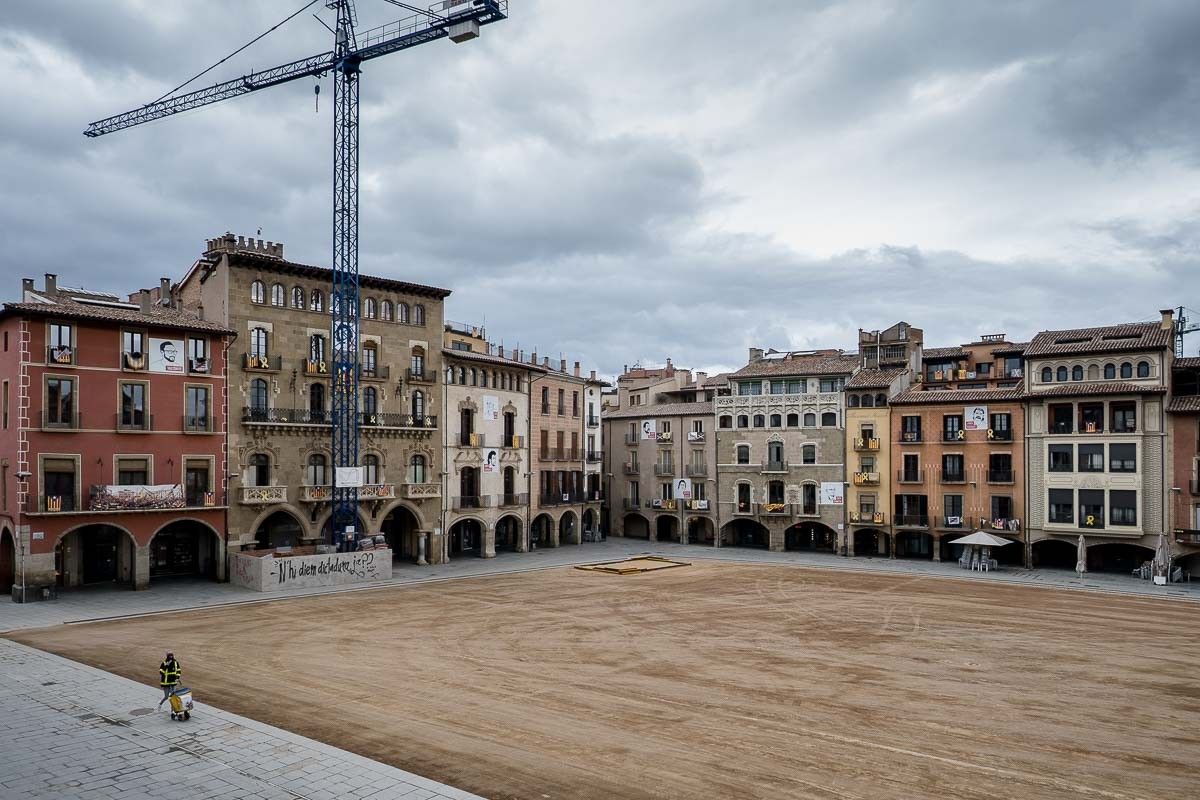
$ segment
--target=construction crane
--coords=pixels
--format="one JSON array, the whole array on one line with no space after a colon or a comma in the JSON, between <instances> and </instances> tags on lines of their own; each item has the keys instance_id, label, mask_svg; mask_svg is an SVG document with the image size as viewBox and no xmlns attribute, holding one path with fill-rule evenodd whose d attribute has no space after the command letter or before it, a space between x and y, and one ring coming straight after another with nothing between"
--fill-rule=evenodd
<instances>
[{"instance_id":1,"label":"construction crane","mask_svg":"<svg viewBox=\"0 0 1200 800\"><path fill-rule=\"evenodd\" d=\"M334 468L332 526L333 538L339 549L347 547L346 535L357 527L358 475L359 284L358 251L359 123L359 91L362 62L444 38L459 43L479 37L480 26L508 18L508 0L440 0L424 10L396 0L386 1L415 13L411 16L361 33L356 32L357 18L353 0L324 0L325 7L336 12L333 50L183 94L171 93L147 105L91 123L83 135L98 137L259 90L308 77L334 76L334 152L332 282L330 298L332 357L330 383L332 443L331 454ZM287 18L285 22L318 2L314 0Z\"/></svg>"},{"instance_id":2,"label":"construction crane","mask_svg":"<svg viewBox=\"0 0 1200 800\"><path fill-rule=\"evenodd\" d=\"M1175 357L1180 358L1184 357L1184 336L1189 333L1200 331L1200 324L1190 323L1184 312L1188 310L1182 305L1176 309L1175 323Z\"/></svg>"}]
</instances>

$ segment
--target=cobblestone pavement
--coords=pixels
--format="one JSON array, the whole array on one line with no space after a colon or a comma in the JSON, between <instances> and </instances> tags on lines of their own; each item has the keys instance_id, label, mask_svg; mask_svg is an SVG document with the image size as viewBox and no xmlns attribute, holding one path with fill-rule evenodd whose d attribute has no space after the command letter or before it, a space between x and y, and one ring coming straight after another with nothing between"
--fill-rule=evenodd
<instances>
[{"instance_id":1,"label":"cobblestone pavement","mask_svg":"<svg viewBox=\"0 0 1200 800\"><path fill-rule=\"evenodd\" d=\"M160 695L154 688L12 642L0 639L0 799L36 799L143 800L147 798L190 800L331 800L351 797L378 800L469 800L473 795L288 732L204 705L200 697L189 721L172 723L167 712L154 710Z\"/></svg>"},{"instance_id":2,"label":"cobblestone pavement","mask_svg":"<svg viewBox=\"0 0 1200 800\"><path fill-rule=\"evenodd\" d=\"M55 600L19 604L0 601L0 632L11 630L115 617L250 602L267 602L282 598L323 594L586 563L623 558L629 555L647 553L669 556L785 564L802 567L914 574L968 580L1014 582L1039 586L1113 592L1168 598L1200 600L1200 581L1160 587L1125 575L1088 573L1081 579L1071 570L1008 568L988 573L963 571L955 564L918 560L856 557L848 558L826 553L797 551L773 552L758 549L655 543L635 539L611 538L604 542L544 549L526 553L499 553L495 559L464 557L443 565L424 567L396 561L392 579L349 587L286 590L265 595L232 585L195 580L157 582L142 592L113 588L89 588L64 592Z\"/></svg>"}]
</instances>

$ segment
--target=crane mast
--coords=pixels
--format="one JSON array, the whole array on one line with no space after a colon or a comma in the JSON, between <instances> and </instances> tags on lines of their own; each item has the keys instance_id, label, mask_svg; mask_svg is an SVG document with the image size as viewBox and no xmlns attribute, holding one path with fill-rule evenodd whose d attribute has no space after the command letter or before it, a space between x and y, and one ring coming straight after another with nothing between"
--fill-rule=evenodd
<instances>
[{"instance_id":1,"label":"crane mast","mask_svg":"<svg viewBox=\"0 0 1200 800\"><path fill-rule=\"evenodd\" d=\"M423 11L396 0L387 1L416 12L413 16L359 34L353 0L326 0L325 6L336 12L333 50L246 75L185 94L171 94L147 105L91 123L83 135L93 138L301 78L332 74L334 85L334 133L332 282L330 295L332 359L329 392L331 403L331 453L334 470L331 526L334 543L344 549L346 533L357 527L358 483L345 468L359 468L359 270L358 266L359 96L362 62L443 38L460 43L478 37L480 26L508 18L508 0L440 0Z\"/></svg>"}]
</instances>

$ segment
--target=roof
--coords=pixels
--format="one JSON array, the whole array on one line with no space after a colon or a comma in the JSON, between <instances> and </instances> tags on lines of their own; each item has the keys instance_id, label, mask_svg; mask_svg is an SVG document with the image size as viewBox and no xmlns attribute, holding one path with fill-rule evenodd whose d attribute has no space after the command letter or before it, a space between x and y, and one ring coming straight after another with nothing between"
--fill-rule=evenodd
<instances>
[{"instance_id":1,"label":"roof","mask_svg":"<svg viewBox=\"0 0 1200 800\"><path fill-rule=\"evenodd\" d=\"M531 371L543 373L550 372L546 367L504 357L449 348L442 348L443 356L453 358L505 367L524 369Z\"/></svg>"},{"instance_id":2,"label":"roof","mask_svg":"<svg viewBox=\"0 0 1200 800\"><path fill-rule=\"evenodd\" d=\"M895 380L906 373L907 369L863 369L851 377L845 385L845 389L881 389L890 387Z\"/></svg>"},{"instance_id":3,"label":"roof","mask_svg":"<svg viewBox=\"0 0 1200 800\"><path fill-rule=\"evenodd\" d=\"M1025 396L1021 388L954 390L950 389L926 390L918 386L907 389L889 400L890 405L938 404L952 404L986 402L1020 402Z\"/></svg>"},{"instance_id":4,"label":"roof","mask_svg":"<svg viewBox=\"0 0 1200 800\"><path fill-rule=\"evenodd\" d=\"M602 417L606 419L638 418L661 417L665 416L704 415L713 413L713 404L710 400L705 402L685 403L673 403L654 405L635 406L625 409L619 409L606 413L602 412Z\"/></svg>"},{"instance_id":5,"label":"roof","mask_svg":"<svg viewBox=\"0 0 1200 800\"><path fill-rule=\"evenodd\" d=\"M1065 397L1081 395L1140 394L1162 394L1166 392L1165 387L1149 384L1142 384L1127 382L1110 382L1105 382L1074 384L1072 383L1056 385L1048 389L1030 393L1026 396L1030 399L1046 397Z\"/></svg>"},{"instance_id":6,"label":"roof","mask_svg":"<svg viewBox=\"0 0 1200 800\"><path fill-rule=\"evenodd\" d=\"M1171 413L1200 413L1200 396L1184 396L1172 398L1168 406L1167 411Z\"/></svg>"},{"instance_id":7,"label":"roof","mask_svg":"<svg viewBox=\"0 0 1200 800\"><path fill-rule=\"evenodd\" d=\"M1165 328L1158 322L1145 323L1127 323L1103 327L1046 331L1037 334L1025 350L1026 357L1088 354L1127 351L1164 349L1173 346L1173 331Z\"/></svg>"},{"instance_id":8,"label":"roof","mask_svg":"<svg viewBox=\"0 0 1200 800\"><path fill-rule=\"evenodd\" d=\"M274 273L299 275L331 282L333 273L331 269L317 266L302 264L259 253L237 251L228 254L231 266L260 269ZM443 299L451 294L451 290L442 288L376 276L361 274L358 279L360 288L372 288Z\"/></svg>"},{"instance_id":9,"label":"roof","mask_svg":"<svg viewBox=\"0 0 1200 800\"><path fill-rule=\"evenodd\" d=\"M52 303L29 302L5 303L0 316L17 315L63 318L92 322L136 325L140 327L177 330L185 330L231 335L236 332L217 322L202 319L194 314L183 310L156 305L144 313L137 304L92 305L73 301L68 298L60 298Z\"/></svg>"},{"instance_id":10,"label":"roof","mask_svg":"<svg viewBox=\"0 0 1200 800\"><path fill-rule=\"evenodd\" d=\"M839 374L850 374L858 365L859 360L857 354L839 354L824 355L797 355L787 354L782 357L768 357L752 362L739 370L728 375L729 379L764 376L801 376Z\"/></svg>"},{"instance_id":11,"label":"roof","mask_svg":"<svg viewBox=\"0 0 1200 800\"><path fill-rule=\"evenodd\" d=\"M968 354L961 346L952 346L948 347L924 348L922 354L922 360L932 360L958 358L966 358Z\"/></svg>"},{"instance_id":12,"label":"roof","mask_svg":"<svg viewBox=\"0 0 1200 800\"><path fill-rule=\"evenodd\" d=\"M1188 369L1200 369L1200 357L1186 357L1175 359L1173 365L1175 368Z\"/></svg>"},{"instance_id":13,"label":"roof","mask_svg":"<svg viewBox=\"0 0 1200 800\"><path fill-rule=\"evenodd\" d=\"M725 385L729 377L733 373L723 372L709 377L701 384L702 388L717 388Z\"/></svg>"},{"instance_id":14,"label":"roof","mask_svg":"<svg viewBox=\"0 0 1200 800\"><path fill-rule=\"evenodd\" d=\"M1015 343L1006 343L1002 346L995 348L990 352L994 355L1021 355L1025 353L1030 343L1028 342L1019 342Z\"/></svg>"}]
</instances>

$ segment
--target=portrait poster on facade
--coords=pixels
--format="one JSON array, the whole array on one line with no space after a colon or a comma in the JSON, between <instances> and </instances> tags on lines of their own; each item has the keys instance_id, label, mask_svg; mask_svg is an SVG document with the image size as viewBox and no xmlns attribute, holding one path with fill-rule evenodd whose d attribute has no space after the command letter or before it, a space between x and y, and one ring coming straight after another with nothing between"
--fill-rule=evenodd
<instances>
[{"instance_id":1,"label":"portrait poster on facade","mask_svg":"<svg viewBox=\"0 0 1200 800\"><path fill-rule=\"evenodd\" d=\"M483 397L483 421L498 421L499 417L499 402L498 397L485 395Z\"/></svg>"},{"instance_id":2,"label":"portrait poster on facade","mask_svg":"<svg viewBox=\"0 0 1200 800\"><path fill-rule=\"evenodd\" d=\"M657 440L657 433L656 420L643 420L641 424L642 433L641 438L644 440L648 440L653 441Z\"/></svg>"},{"instance_id":3,"label":"portrait poster on facade","mask_svg":"<svg viewBox=\"0 0 1200 800\"><path fill-rule=\"evenodd\" d=\"M155 338L149 338L148 367L149 372L180 374L185 372L184 361L185 357L184 342L180 340Z\"/></svg>"},{"instance_id":4,"label":"portrait poster on facade","mask_svg":"<svg viewBox=\"0 0 1200 800\"><path fill-rule=\"evenodd\" d=\"M680 478L675 480L674 494L675 492L675 499L682 500L693 500L693 489L691 480L687 478Z\"/></svg>"},{"instance_id":5,"label":"portrait poster on facade","mask_svg":"<svg viewBox=\"0 0 1200 800\"><path fill-rule=\"evenodd\" d=\"M843 482L822 482L820 485L820 505L834 505L839 506L844 504L843 487Z\"/></svg>"},{"instance_id":6,"label":"portrait poster on facade","mask_svg":"<svg viewBox=\"0 0 1200 800\"><path fill-rule=\"evenodd\" d=\"M969 431L976 431L987 430L989 426L988 421L988 411L987 406L966 406L964 409L964 430Z\"/></svg>"},{"instance_id":7,"label":"portrait poster on facade","mask_svg":"<svg viewBox=\"0 0 1200 800\"><path fill-rule=\"evenodd\" d=\"M485 473L494 473L499 471L499 450L495 448L485 448L481 451L482 471Z\"/></svg>"}]
</instances>

